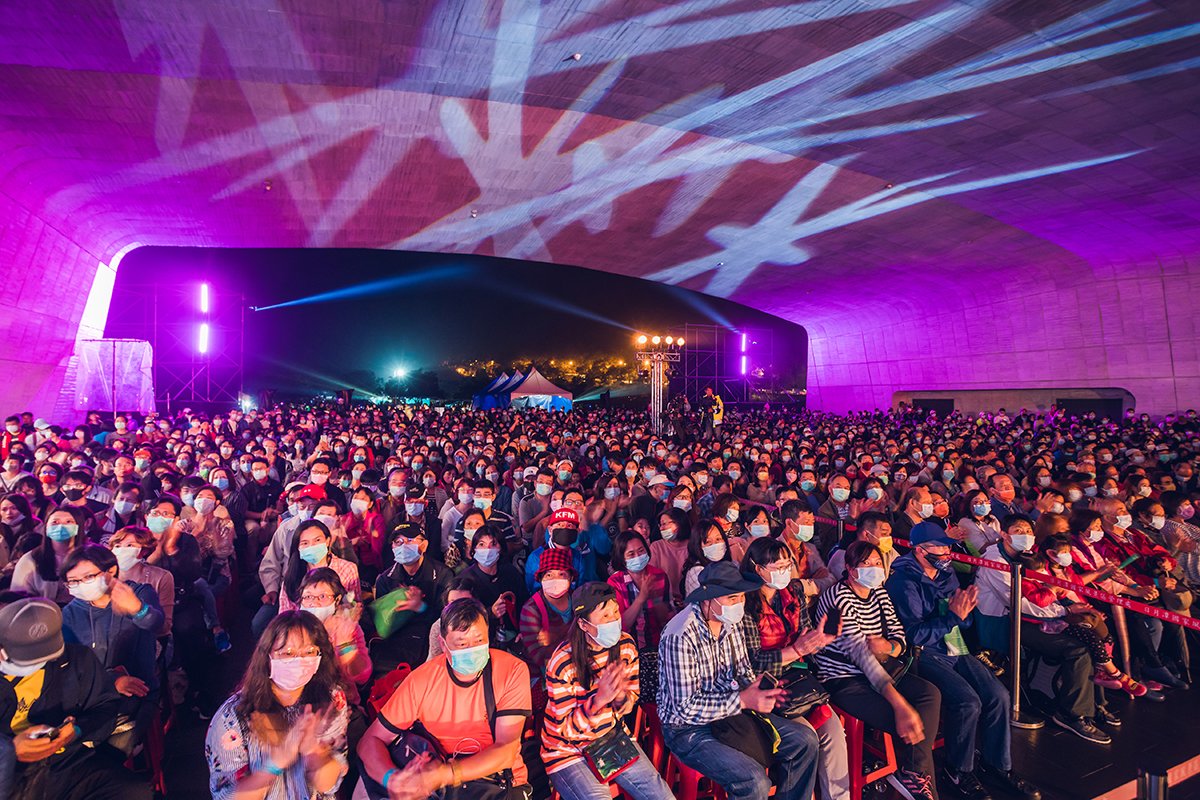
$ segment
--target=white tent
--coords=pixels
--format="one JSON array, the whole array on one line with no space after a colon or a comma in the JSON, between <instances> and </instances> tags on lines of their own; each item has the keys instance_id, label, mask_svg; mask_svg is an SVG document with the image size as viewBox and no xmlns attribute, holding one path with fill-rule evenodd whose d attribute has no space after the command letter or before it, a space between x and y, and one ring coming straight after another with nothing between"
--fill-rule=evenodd
<instances>
[{"instance_id":1,"label":"white tent","mask_svg":"<svg viewBox=\"0 0 1200 800\"><path fill-rule=\"evenodd\" d=\"M557 386L544 377L535 367L531 367L523 381L509 390L510 406L520 408L537 408L568 411L572 408L573 394Z\"/></svg>"}]
</instances>

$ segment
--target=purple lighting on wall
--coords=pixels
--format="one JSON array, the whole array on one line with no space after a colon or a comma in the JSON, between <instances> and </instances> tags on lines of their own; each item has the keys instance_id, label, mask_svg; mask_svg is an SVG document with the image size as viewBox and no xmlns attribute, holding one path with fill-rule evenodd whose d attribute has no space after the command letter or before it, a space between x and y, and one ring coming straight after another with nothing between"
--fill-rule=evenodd
<instances>
[{"instance_id":1,"label":"purple lighting on wall","mask_svg":"<svg viewBox=\"0 0 1200 800\"><path fill-rule=\"evenodd\" d=\"M210 309L209 286L207 283L200 284L199 305L201 313L208 314Z\"/></svg>"},{"instance_id":2,"label":"purple lighting on wall","mask_svg":"<svg viewBox=\"0 0 1200 800\"><path fill-rule=\"evenodd\" d=\"M207 354L209 347L209 341L210 327L208 323L201 323L199 329L197 349L200 354Z\"/></svg>"}]
</instances>

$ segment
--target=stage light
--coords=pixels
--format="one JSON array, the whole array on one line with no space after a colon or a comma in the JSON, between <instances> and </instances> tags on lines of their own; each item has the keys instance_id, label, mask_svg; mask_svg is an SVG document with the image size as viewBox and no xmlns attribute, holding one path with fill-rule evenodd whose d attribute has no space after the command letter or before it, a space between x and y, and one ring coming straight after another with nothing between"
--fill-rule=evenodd
<instances>
[{"instance_id":1,"label":"stage light","mask_svg":"<svg viewBox=\"0 0 1200 800\"><path fill-rule=\"evenodd\" d=\"M676 343L678 347L683 348L685 344L685 342L684 338L680 337L681 338L677 339Z\"/></svg>"},{"instance_id":2,"label":"stage light","mask_svg":"<svg viewBox=\"0 0 1200 800\"><path fill-rule=\"evenodd\" d=\"M407 369L403 367L396 367L393 372L393 377L398 380L402 380L406 377L407 373Z\"/></svg>"},{"instance_id":3,"label":"stage light","mask_svg":"<svg viewBox=\"0 0 1200 800\"><path fill-rule=\"evenodd\" d=\"M208 314L210 309L209 294L209 285L205 283L200 284L199 305L201 313Z\"/></svg>"},{"instance_id":4,"label":"stage light","mask_svg":"<svg viewBox=\"0 0 1200 800\"><path fill-rule=\"evenodd\" d=\"M661 342L661 336L656 335L651 338L651 343L654 345L659 345Z\"/></svg>"},{"instance_id":5,"label":"stage light","mask_svg":"<svg viewBox=\"0 0 1200 800\"><path fill-rule=\"evenodd\" d=\"M647 343L648 339L647 335L641 334L636 339L636 343L639 345L644 345Z\"/></svg>"},{"instance_id":6,"label":"stage light","mask_svg":"<svg viewBox=\"0 0 1200 800\"><path fill-rule=\"evenodd\" d=\"M197 349L200 354L207 354L209 346L209 342L210 328L208 323L201 323L200 328L199 326Z\"/></svg>"},{"instance_id":7,"label":"stage light","mask_svg":"<svg viewBox=\"0 0 1200 800\"><path fill-rule=\"evenodd\" d=\"M740 359L740 374L743 376L747 374L747 357L743 354Z\"/></svg>"},{"instance_id":8,"label":"stage light","mask_svg":"<svg viewBox=\"0 0 1200 800\"><path fill-rule=\"evenodd\" d=\"M674 344L674 337L672 336L667 336L665 339L665 343L669 346Z\"/></svg>"},{"instance_id":9,"label":"stage light","mask_svg":"<svg viewBox=\"0 0 1200 800\"><path fill-rule=\"evenodd\" d=\"M745 352L747 348L747 334L742 332L740 343L741 344L740 348L741 352ZM743 368L743 375L745 371Z\"/></svg>"}]
</instances>

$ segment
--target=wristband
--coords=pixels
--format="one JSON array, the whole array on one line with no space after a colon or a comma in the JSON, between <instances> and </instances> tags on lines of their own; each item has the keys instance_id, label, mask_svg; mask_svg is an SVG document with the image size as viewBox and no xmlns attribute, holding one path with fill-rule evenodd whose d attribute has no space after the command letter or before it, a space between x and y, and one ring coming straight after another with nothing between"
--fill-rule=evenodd
<instances>
[{"instance_id":1,"label":"wristband","mask_svg":"<svg viewBox=\"0 0 1200 800\"><path fill-rule=\"evenodd\" d=\"M276 777L283 775L286 772L286 768L279 767L268 758L259 763L260 769Z\"/></svg>"},{"instance_id":2,"label":"wristband","mask_svg":"<svg viewBox=\"0 0 1200 800\"><path fill-rule=\"evenodd\" d=\"M139 620L143 618L148 614L149 610L149 604L143 603L139 611L135 613L131 618L135 620Z\"/></svg>"},{"instance_id":3,"label":"wristband","mask_svg":"<svg viewBox=\"0 0 1200 800\"><path fill-rule=\"evenodd\" d=\"M344 643L337 646L338 654L342 656L348 656L356 650L356 644L353 642Z\"/></svg>"},{"instance_id":4,"label":"wristband","mask_svg":"<svg viewBox=\"0 0 1200 800\"><path fill-rule=\"evenodd\" d=\"M380 784L383 789L387 791L389 781L392 775L398 771L394 768L387 770L384 774Z\"/></svg>"}]
</instances>

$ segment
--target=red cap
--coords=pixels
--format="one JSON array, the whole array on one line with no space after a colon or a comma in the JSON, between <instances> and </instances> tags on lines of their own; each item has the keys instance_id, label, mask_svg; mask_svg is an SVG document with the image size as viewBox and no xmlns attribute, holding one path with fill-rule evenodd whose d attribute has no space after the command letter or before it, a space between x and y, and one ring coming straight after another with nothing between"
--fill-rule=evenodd
<instances>
[{"instance_id":1,"label":"red cap","mask_svg":"<svg viewBox=\"0 0 1200 800\"><path fill-rule=\"evenodd\" d=\"M580 521L578 513L573 508L561 508L552 513L547 527L554 527L560 525L566 525L578 529L580 526Z\"/></svg>"},{"instance_id":2,"label":"red cap","mask_svg":"<svg viewBox=\"0 0 1200 800\"><path fill-rule=\"evenodd\" d=\"M299 492L297 498L309 498L317 500L321 500L325 499L327 495L323 486L315 484L306 484Z\"/></svg>"}]
</instances>

